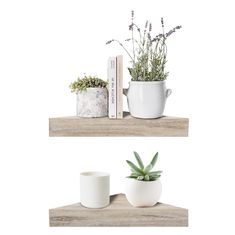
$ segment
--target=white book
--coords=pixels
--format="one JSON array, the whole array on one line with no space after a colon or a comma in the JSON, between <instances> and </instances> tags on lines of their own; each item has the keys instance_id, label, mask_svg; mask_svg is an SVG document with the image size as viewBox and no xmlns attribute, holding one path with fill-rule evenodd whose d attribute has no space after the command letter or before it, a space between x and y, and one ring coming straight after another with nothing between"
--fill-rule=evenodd
<instances>
[{"instance_id":1,"label":"white book","mask_svg":"<svg viewBox=\"0 0 235 235\"><path fill-rule=\"evenodd\" d=\"M117 116L117 115L116 92L116 57L109 57L108 62L108 75L109 99L109 118L116 118Z\"/></svg>"},{"instance_id":2,"label":"white book","mask_svg":"<svg viewBox=\"0 0 235 235\"><path fill-rule=\"evenodd\" d=\"M116 73L117 80L117 113L117 117L118 119L123 118L123 57L122 55L118 55L116 58L116 64L117 70L116 68L117 74Z\"/></svg>"}]
</instances>

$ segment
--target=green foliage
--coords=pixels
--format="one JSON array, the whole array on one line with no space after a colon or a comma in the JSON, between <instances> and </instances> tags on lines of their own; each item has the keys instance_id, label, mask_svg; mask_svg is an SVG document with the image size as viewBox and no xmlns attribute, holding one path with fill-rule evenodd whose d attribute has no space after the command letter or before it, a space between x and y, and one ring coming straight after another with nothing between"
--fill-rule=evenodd
<instances>
[{"instance_id":1,"label":"green foliage","mask_svg":"<svg viewBox=\"0 0 235 235\"><path fill-rule=\"evenodd\" d=\"M131 37L125 40L125 42L131 42L132 51L128 51L124 45L120 41L115 39L110 40L105 44L109 44L113 42L117 42L125 51L131 59L131 67L128 68L132 81L161 81L166 79L169 73L165 71L166 60L167 54L166 39L177 30L181 28L181 26L177 26L172 29L166 33L164 31L164 25L163 18L161 18L162 33L158 34L154 37L152 37L152 24L146 21L145 26L143 31L135 24L134 19L134 10L131 13L131 24L129 25L129 29L131 32Z\"/></svg>"},{"instance_id":2,"label":"green foliage","mask_svg":"<svg viewBox=\"0 0 235 235\"><path fill-rule=\"evenodd\" d=\"M128 160L126 160L127 163L130 167L132 173L131 174L128 178L133 178L142 181L153 181L158 179L161 175L162 171L151 171L155 165L157 161L158 157L158 152L156 153L149 164L145 167L144 166L143 162L138 153L134 151L134 153L138 166Z\"/></svg>"},{"instance_id":3,"label":"green foliage","mask_svg":"<svg viewBox=\"0 0 235 235\"><path fill-rule=\"evenodd\" d=\"M88 88L106 88L107 86L107 82L102 80L97 77L93 76L84 76L84 78L80 79L79 76L77 80L70 84L69 88L71 89L71 92L75 92L77 94L79 92L86 90Z\"/></svg>"}]
</instances>

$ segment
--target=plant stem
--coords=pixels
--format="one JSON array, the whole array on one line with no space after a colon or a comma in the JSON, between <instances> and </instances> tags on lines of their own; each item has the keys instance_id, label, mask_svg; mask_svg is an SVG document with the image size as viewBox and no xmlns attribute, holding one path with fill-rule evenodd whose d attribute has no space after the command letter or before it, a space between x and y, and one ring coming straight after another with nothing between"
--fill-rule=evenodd
<instances>
[{"instance_id":1,"label":"plant stem","mask_svg":"<svg viewBox=\"0 0 235 235\"><path fill-rule=\"evenodd\" d=\"M134 23L133 22L133 27L134 25L139 33L140 43L142 42L142 35L139 27Z\"/></svg>"},{"instance_id":2,"label":"plant stem","mask_svg":"<svg viewBox=\"0 0 235 235\"><path fill-rule=\"evenodd\" d=\"M132 35L132 45L133 49L132 47L133 51L134 62L135 64L135 52L134 41L134 37L133 24L134 26L133 21L133 17L132 20L132 29L131 27ZM134 64L133 65L134 67Z\"/></svg>"},{"instance_id":3,"label":"plant stem","mask_svg":"<svg viewBox=\"0 0 235 235\"><path fill-rule=\"evenodd\" d=\"M134 65L135 63L135 61L128 51L123 45L121 42L115 39L112 40L116 42L126 51L126 52L131 59L133 63Z\"/></svg>"}]
</instances>

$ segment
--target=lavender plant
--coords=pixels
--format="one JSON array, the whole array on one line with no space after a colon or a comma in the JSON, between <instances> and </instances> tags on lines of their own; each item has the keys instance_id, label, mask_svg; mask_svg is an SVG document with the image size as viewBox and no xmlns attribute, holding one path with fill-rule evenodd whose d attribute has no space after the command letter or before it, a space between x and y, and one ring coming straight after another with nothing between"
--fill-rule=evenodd
<instances>
[{"instance_id":1,"label":"lavender plant","mask_svg":"<svg viewBox=\"0 0 235 235\"><path fill-rule=\"evenodd\" d=\"M151 171L155 165L157 161L158 157L158 152L156 153L149 164L145 167L142 160L137 152L134 151L134 153L138 166L135 165L135 164L128 160L126 160L127 164L130 166L132 174L131 172L131 175L127 177L142 181L153 181L158 179L161 175L162 171Z\"/></svg>"},{"instance_id":2,"label":"lavender plant","mask_svg":"<svg viewBox=\"0 0 235 235\"><path fill-rule=\"evenodd\" d=\"M70 84L70 86L71 92L75 92L77 94L79 92L84 91L88 88L106 88L107 86L107 82L95 76L85 76L81 79L79 76L77 80Z\"/></svg>"},{"instance_id":3,"label":"lavender plant","mask_svg":"<svg viewBox=\"0 0 235 235\"><path fill-rule=\"evenodd\" d=\"M169 73L165 71L167 52L166 39L171 35L177 30L181 28L181 26L176 26L165 34L164 22L162 17L161 19L162 33L155 35L157 36L152 37L152 23L146 21L144 28L144 30L141 30L134 21L134 11L131 11L131 24L129 25L129 29L131 32L131 37L125 40L125 42L131 42L132 46L132 50L130 51L118 40L114 39L107 41L106 44L110 44L114 42L118 43L122 47L129 57L131 65L128 69L131 76L131 81L161 81L166 79Z\"/></svg>"}]
</instances>

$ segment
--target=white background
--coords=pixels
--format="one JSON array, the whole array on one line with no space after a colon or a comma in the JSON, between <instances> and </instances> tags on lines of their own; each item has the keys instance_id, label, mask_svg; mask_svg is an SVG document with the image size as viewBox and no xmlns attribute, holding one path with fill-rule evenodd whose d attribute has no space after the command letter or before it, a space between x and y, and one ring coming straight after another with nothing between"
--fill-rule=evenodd
<instances>
[{"instance_id":1,"label":"white background","mask_svg":"<svg viewBox=\"0 0 235 235\"><path fill-rule=\"evenodd\" d=\"M162 234L234 234L234 229L234 156L234 102L235 98L234 89L234 14L233 1L224 0L220 1L167 1L146 0L142 1L90 1L55 0L27 1L0 0L0 109L1 113L0 132L1 137L0 158L0 234L90 234L96 232L104 234L120 234L120 232L140 234L158 232ZM120 47L113 45L106 46L105 42L111 38L127 39L130 14L131 9L135 10L137 23L143 26L146 19L151 20L156 34L160 29L160 17L164 17L167 30L181 23L183 27L168 40L168 68L170 74L166 85L174 91L167 103L165 115L190 117L189 138L48 138L48 117L75 115L75 95L70 93L68 87L71 82L84 73L101 76L105 80L107 57L123 53ZM161 201L189 209L189 228L48 228L48 209L77 202L79 201L79 172L86 170L102 170L110 172L112 177L111 192L116 193L121 192L124 179L129 171L124 159L133 159L132 150L137 150L146 162L159 150L158 168L164 171L162 176L163 190ZM129 74L125 72L125 86L130 79ZM129 59L125 56L125 67Z\"/></svg>"}]
</instances>

